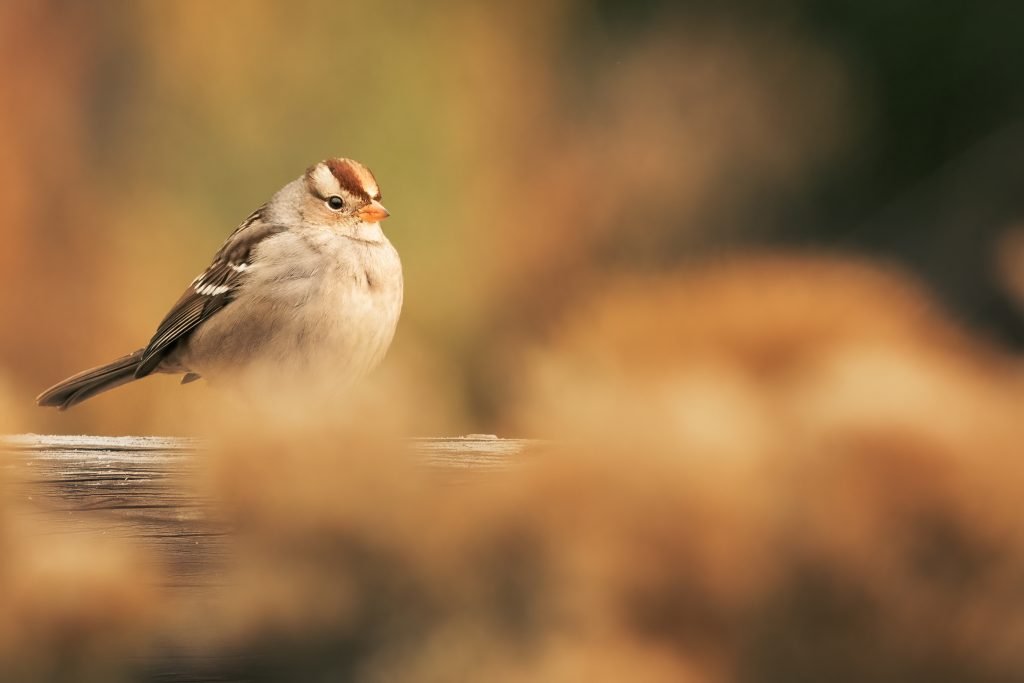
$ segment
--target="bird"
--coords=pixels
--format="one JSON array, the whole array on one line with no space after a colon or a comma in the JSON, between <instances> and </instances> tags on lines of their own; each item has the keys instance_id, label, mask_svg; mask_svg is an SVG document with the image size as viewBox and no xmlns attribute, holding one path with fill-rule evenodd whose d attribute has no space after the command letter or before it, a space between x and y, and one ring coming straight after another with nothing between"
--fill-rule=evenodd
<instances>
[{"instance_id":1,"label":"bird","mask_svg":"<svg viewBox=\"0 0 1024 683\"><path fill-rule=\"evenodd\" d=\"M404 300L401 258L379 225L390 214L381 203L381 193L373 173L363 164L348 158L329 158L308 168L303 175L287 184L241 222L216 253L207 269L192 281L161 322L147 345L111 362L76 374L43 391L36 399L38 405L64 410L103 392L156 373L183 374L182 385L201 378L226 385L257 368L270 384L322 381L337 387L347 386L371 371L383 358L393 339Z\"/></svg>"}]
</instances>

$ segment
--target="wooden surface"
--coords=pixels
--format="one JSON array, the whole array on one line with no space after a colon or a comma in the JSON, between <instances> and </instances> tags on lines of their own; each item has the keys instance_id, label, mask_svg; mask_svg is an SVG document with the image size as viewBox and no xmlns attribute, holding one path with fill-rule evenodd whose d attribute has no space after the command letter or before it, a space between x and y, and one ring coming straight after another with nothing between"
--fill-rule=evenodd
<instances>
[{"instance_id":1,"label":"wooden surface","mask_svg":"<svg viewBox=\"0 0 1024 683\"><path fill-rule=\"evenodd\" d=\"M57 519L61 529L72 533L79 529L132 539L156 553L168 578L166 587L186 599L216 584L230 530L210 517L208 501L200 499L186 480L195 472L203 456L203 444L197 440L178 438L20 435L0 438L0 467L18 471L13 479L13 495L27 504L26 509ZM481 436L446 439L416 439L415 452L425 465L456 475L456 479L512 466L530 450L528 442ZM161 680L199 680L193 672L210 667L189 662L189 652L179 652L153 664L153 678Z\"/></svg>"}]
</instances>

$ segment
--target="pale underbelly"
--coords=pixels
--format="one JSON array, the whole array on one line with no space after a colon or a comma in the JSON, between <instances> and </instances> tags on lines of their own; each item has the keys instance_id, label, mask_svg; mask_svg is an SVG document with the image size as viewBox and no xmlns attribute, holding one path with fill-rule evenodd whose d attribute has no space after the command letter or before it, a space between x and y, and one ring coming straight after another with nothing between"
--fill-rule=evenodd
<instances>
[{"instance_id":1,"label":"pale underbelly","mask_svg":"<svg viewBox=\"0 0 1024 683\"><path fill-rule=\"evenodd\" d=\"M241 297L224 308L194 332L179 355L183 367L213 381L252 371L270 376L307 377L333 382L348 383L366 374L381 361L393 337L401 304L400 296L367 288L351 288L343 293L324 292L311 286L302 296L280 296L273 298Z\"/></svg>"}]
</instances>

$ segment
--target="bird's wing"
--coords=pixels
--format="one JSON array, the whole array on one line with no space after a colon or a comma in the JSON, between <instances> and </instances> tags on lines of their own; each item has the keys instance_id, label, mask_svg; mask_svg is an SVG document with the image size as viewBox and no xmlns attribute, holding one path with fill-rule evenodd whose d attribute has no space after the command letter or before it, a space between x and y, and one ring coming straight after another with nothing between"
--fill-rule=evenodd
<instances>
[{"instance_id":1,"label":"bird's wing","mask_svg":"<svg viewBox=\"0 0 1024 683\"><path fill-rule=\"evenodd\" d=\"M141 378L153 372L170 352L200 324L215 314L233 300L245 272L252 265L251 261L255 247L265 239L284 230L284 226L264 221L265 208L260 207L238 226L215 256L210 266L193 281L160 324L156 332L145 349L135 374L136 378Z\"/></svg>"}]
</instances>

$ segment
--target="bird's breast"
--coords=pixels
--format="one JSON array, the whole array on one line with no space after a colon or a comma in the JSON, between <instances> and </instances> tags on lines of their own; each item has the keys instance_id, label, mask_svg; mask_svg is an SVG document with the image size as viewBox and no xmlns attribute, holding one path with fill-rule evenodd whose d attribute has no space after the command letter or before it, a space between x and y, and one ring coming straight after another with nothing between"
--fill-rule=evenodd
<instances>
[{"instance_id":1,"label":"bird's breast","mask_svg":"<svg viewBox=\"0 0 1024 683\"><path fill-rule=\"evenodd\" d=\"M190 368L214 380L221 371L226 375L242 367L256 365L291 374L306 373L346 384L372 370L385 355L395 332L402 305L403 285L400 259L390 242L364 243L339 236L314 243L284 235L278 248L270 249L254 261L234 301L197 330L188 347Z\"/></svg>"}]
</instances>

